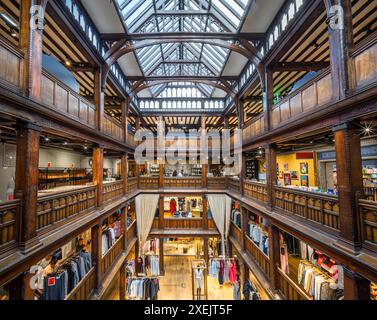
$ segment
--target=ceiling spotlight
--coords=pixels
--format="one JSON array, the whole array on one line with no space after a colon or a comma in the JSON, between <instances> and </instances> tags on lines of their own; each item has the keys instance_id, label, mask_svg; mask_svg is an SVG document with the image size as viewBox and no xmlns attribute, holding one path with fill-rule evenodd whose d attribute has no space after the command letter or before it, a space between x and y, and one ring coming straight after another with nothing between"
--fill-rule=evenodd
<instances>
[{"instance_id":1,"label":"ceiling spotlight","mask_svg":"<svg viewBox=\"0 0 377 320\"><path fill-rule=\"evenodd\" d=\"M50 139L47 137L45 137L44 141L45 139L45 142L48 142Z\"/></svg>"},{"instance_id":2,"label":"ceiling spotlight","mask_svg":"<svg viewBox=\"0 0 377 320\"><path fill-rule=\"evenodd\" d=\"M71 61L67 60L66 59L65 64L67 67L71 67L72 66Z\"/></svg>"},{"instance_id":3,"label":"ceiling spotlight","mask_svg":"<svg viewBox=\"0 0 377 320\"><path fill-rule=\"evenodd\" d=\"M18 34L17 33L14 29L11 29L11 36L14 38L16 38Z\"/></svg>"},{"instance_id":4,"label":"ceiling spotlight","mask_svg":"<svg viewBox=\"0 0 377 320\"><path fill-rule=\"evenodd\" d=\"M89 148L86 146L84 146L84 150L87 150Z\"/></svg>"},{"instance_id":5,"label":"ceiling spotlight","mask_svg":"<svg viewBox=\"0 0 377 320\"><path fill-rule=\"evenodd\" d=\"M68 145L68 142L64 142L64 145Z\"/></svg>"}]
</instances>

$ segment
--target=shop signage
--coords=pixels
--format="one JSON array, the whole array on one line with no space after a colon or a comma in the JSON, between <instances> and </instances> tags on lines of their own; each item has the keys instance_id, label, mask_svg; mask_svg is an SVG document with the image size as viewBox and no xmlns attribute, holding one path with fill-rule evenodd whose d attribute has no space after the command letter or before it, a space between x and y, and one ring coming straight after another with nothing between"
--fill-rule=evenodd
<instances>
[{"instance_id":1,"label":"shop signage","mask_svg":"<svg viewBox=\"0 0 377 320\"><path fill-rule=\"evenodd\" d=\"M365 146L361 148L361 155L363 158L366 157L373 157L373 156L377 157L377 145L373 145L369 146ZM327 151L325 152L318 152L317 155L319 161L334 160L336 159L335 151Z\"/></svg>"}]
</instances>

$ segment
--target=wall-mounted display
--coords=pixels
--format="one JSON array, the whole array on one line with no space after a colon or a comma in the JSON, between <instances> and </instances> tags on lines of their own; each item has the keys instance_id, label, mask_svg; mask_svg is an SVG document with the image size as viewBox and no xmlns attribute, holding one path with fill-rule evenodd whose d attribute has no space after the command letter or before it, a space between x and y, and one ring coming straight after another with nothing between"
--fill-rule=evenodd
<instances>
[{"instance_id":1,"label":"wall-mounted display","mask_svg":"<svg viewBox=\"0 0 377 320\"><path fill-rule=\"evenodd\" d=\"M306 162L304 163L300 163L300 173L302 174L306 174L310 173L308 171L308 163Z\"/></svg>"}]
</instances>

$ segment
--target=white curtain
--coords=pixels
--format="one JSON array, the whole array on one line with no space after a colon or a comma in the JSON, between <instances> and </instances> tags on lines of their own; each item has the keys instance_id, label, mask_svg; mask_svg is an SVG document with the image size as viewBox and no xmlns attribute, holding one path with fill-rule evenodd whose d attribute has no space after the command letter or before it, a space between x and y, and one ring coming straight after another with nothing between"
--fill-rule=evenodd
<instances>
[{"instance_id":1,"label":"white curtain","mask_svg":"<svg viewBox=\"0 0 377 320\"><path fill-rule=\"evenodd\" d=\"M136 197L135 201L136 207L137 229L138 234L138 238L140 242L142 248L144 248L144 244L146 241L149 233L152 227L157 207L159 200L159 195L149 194L144 194ZM141 253L144 255L144 252Z\"/></svg>"},{"instance_id":2,"label":"white curtain","mask_svg":"<svg viewBox=\"0 0 377 320\"><path fill-rule=\"evenodd\" d=\"M231 198L227 196L223 195L208 195L207 197L214 221L220 233L222 241L222 254L225 255L225 240L229 234L229 230L231 210Z\"/></svg>"}]
</instances>

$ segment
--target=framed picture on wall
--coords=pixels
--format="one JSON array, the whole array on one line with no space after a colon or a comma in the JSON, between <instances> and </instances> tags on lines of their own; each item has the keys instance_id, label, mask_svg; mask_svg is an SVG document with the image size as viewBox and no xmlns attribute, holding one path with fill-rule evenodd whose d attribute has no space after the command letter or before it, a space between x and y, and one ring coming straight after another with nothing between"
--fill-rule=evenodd
<instances>
[{"instance_id":1,"label":"framed picture on wall","mask_svg":"<svg viewBox=\"0 0 377 320\"><path fill-rule=\"evenodd\" d=\"M284 171L288 171L288 167L289 169L288 164L289 163L285 163L284 166Z\"/></svg>"},{"instance_id":2,"label":"framed picture on wall","mask_svg":"<svg viewBox=\"0 0 377 320\"><path fill-rule=\"evenodd\" d=\"M284 185L291 185L291 177L289 173L285 174L284 175Z\"/></svg>"},{"instance_id":3,"label":"framed picture on wall","mask_svg":"<svg viewBox=\"0 0 377 320\"><path fill-rule=\"evenodd\" d=\"M291 178L291 180L298 180L298 171L292 171L290 172Z\"/></svg>"},{"instance_id":4,"label":"framed picture on wall","mask_svg":"<svg viewBox=\"0 0 377 320\"><path fill-rule=\"evenodd\" d=\"M308 171L308 163L304 162L306 163L300 163L300 173L305 175L306 174L310 173Z\"/></svg>"},{"instance_id":5,"label":"framed picture on wall","mask_svg":"<svg viewBox=\"0 0 377 320\"><path fill-rule=\"evenodd\" d=\"M301 186L308 187L309 185L308 176L304 175L301 175L300 178L301 182Z\"/></svg>"}]
</instances>

